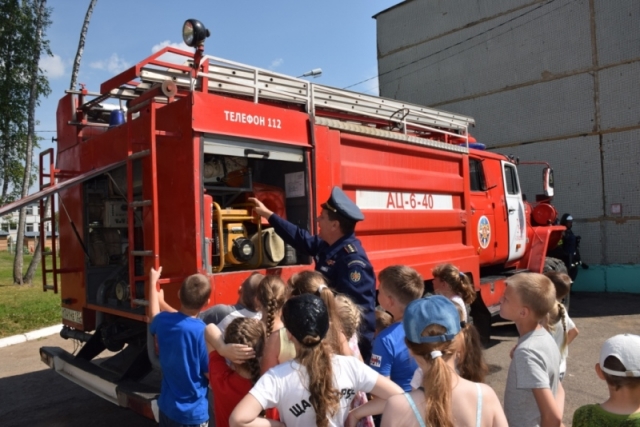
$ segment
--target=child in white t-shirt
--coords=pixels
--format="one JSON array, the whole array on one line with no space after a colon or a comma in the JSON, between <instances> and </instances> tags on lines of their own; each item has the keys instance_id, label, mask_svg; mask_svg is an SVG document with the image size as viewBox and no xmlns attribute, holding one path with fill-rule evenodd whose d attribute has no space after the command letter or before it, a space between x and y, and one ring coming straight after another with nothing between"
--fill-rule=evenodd
<instances>
[{"instance_id":1,"label":"child in white t-shirt","mask_svg":"<svg viewBox=\"0 0 640 427\"><path fill-rule=\"evenodd\" d=\"M352 401L357 391L369 392L381 399L386 399L392 395L402 393L402 389L387 378L380 375L354 357L348 356L333 355L324 339L329 328L329 317L326 306L320 298L310 293L290 298L283 307L283 318L285 326L296 347L296 359L272 368L263 375L250 392L236 407L230 417L230 426L242 426L255 421L264 409L276 407L279 411L281 423L271 421L271 425L284 425L291 427L316 425L324 427L344 425Z\"/></svg>"}]
</instances>

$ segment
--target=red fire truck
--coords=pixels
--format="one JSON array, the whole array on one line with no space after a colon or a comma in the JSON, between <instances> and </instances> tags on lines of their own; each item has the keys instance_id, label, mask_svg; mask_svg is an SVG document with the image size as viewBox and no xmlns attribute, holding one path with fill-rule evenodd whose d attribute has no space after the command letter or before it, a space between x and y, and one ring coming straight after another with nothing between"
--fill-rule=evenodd
<instances>
[{"instance_id":1,"label":"red fire truck","mask_svg":"<svg viewBox=\"0 0 640 427\"><path fill-rule=\"evenodd\" d=\"M209 276L212 286L211 304L236 302L238 285L254 270L286 277L313 266L310 258L289 248L284 259L270 263L260 235L266 225L253 212L246 199L253 194L284 218L311 231L315 230L319 204L328 198L332 186L340 186L366 216L356 231L376 271L392 264L410 265L430 283L432 268L441 263L451 262L473 278L479 297L472 307L473 320L486 337L509 276L521 271L543 272L548 248L556 246L564 227L553 225L557 212L548 202L553 193L552 169L543 168L544 194L533 204L523 201L515 159L484 150L470 141L468 128L475 123L472 118L394 100L333 88L204 54L201 43L192 54L169 46L102 84L98 92L70 91L59 101L57 113L57 151L47 150L40 155L40 192L0 209L0 215L40 199L42 218L40 236L58 208L44 214L42 199L58 193L59 225L49 252L42 253L43 288L61 293L63 337L84 342L75 356L59 348L42 347L41 359L60 374L108 400L157 419L157 357L148 330L147 275L151 267L164 267L160 282L169 303L177 307L177 290L185 277L196 272ZM99 364L91 362L106 349L115 354Z\"/></svg>"}]
</instances>

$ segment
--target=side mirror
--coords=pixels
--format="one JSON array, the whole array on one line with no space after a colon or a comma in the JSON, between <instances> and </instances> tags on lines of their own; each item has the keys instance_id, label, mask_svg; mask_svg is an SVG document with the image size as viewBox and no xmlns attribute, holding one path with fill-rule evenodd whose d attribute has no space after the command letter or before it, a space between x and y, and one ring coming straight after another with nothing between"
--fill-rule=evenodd
<instances>
[{"instance_id":1,"label":"side mirror","mask_svg":"<svg viewBox=\"0 0 640 427\"><path fill-rule=\"evenodd\" d=\"M554 183L553 170L549 167L545 167L543 171L543 182L544 194L548 197L554 197Z\"/></svg>"}]
</instances>

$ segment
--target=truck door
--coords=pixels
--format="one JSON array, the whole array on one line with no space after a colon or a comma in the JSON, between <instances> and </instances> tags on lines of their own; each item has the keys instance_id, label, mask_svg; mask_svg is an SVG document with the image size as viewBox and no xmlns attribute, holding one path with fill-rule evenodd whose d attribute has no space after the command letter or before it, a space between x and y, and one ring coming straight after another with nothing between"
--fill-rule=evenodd
<instances>
[{"instance_id":1,"label":"truck door","mask_svg":"<svg viewBox=\"0 0 640 427\"><path fill-rule=\"evenodd\" d=\"M476 158L470 157L469 162L470 184L470 191L471 223L474 230L474 245L480 257L480 265L491 265L495 263L496 249L496 235L497 237L495 222L495 200L488 191L483 164L483 160Z\"/></svg>"},{"instance_id":2,"label":"truck door","mask_svg":"<svg viewBox=\"0 0 640 427\"><path fill-rule=\"evenodd\" d=\"M522 257L526 248L526 224L524 207L516 167L511 163L503 160L502 162L505 194L509 233L509 254L508 261L516 260Z\"/></svg>"}]
</instances>

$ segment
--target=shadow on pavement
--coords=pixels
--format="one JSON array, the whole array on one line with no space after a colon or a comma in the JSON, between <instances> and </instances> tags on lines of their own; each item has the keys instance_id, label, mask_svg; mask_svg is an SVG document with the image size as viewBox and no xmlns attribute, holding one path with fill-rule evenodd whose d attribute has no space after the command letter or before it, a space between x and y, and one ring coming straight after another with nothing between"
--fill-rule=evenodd
<instances>
[{"instance_id":1,"label":"shadow on pavement","mask_svg":"<svg viewBox=\"0 0 640 427\"><path fill-rule=\"evenodd\" d=\"M116 426L121 427L145 427L158 426L155 422L144 417L128 409L119 407L97 396L75 384L63 378L51 370L47 369L20 375L0 378L0 418L3 427L17 426L78 427L90 425L94 427Z\"/></svg>"},{"instance_id":2,"label":"shadow on pavement","mask_svg":"<svg viewBox=\"0 0 640 427\"><path fill-rule=\"evenodd\" d=\"M573 318L620 316L640 314L640 294L628 293L603 293L581 292L573 292L571 296L569 315Z\"/></svg>"}]
</instances>

